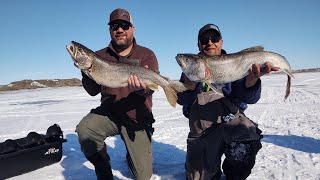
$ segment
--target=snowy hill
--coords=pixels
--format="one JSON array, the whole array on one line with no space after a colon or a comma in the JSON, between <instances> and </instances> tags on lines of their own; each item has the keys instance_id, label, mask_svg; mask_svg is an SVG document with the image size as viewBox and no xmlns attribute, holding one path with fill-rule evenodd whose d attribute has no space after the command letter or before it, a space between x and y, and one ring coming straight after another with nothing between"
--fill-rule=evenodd
<instances>
[{"instance_id":1,"label":"snowy hill","mask_svg":"<svg viewBox=\"0 0 320 180\"><path fill-rule=\"evenodd\" d=\"M57 79L39 80L26 80L16 81L11 83L7 85L1 85L0 87L0 91L9 91L13 90L30 89L42 88L51 87L55 87L74 86L81 86L81 80L74 78L70 79Z\"/></svg>"}]
</instances>

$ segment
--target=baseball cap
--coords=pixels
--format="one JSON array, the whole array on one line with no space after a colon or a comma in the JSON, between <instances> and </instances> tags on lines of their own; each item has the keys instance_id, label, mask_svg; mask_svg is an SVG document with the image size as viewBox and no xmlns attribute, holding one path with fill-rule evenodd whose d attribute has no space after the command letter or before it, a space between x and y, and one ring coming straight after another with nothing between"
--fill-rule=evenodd
<instances>
[{"instance_id":1,"label":"baseball cap","mask_svg":"<svg viewBox=\"0 0 320 180\"><path fill-rule=\"evenodd\" d=\"M132 24L132 18L129 12L130 11L128 11L124 9L118 8L119 9L115 9L110 15L110 17L108 25L110 25L113 21L118 20L123 20L128 22Z\"/></svg>"},{"instance_id":2,"label":"baseball cap","mask_svg":"<svg viewBox=\"0 0 320 180\"><path fill-rule=\"evenodd\" d=\"M202 27L199 31L198 36L198 40L204 32L210 30L214 30L218 32L220 35L222 39L221 31L220 33L219 27L213 24L206 24L206 25Z\"/></svg>"}]
</instances>

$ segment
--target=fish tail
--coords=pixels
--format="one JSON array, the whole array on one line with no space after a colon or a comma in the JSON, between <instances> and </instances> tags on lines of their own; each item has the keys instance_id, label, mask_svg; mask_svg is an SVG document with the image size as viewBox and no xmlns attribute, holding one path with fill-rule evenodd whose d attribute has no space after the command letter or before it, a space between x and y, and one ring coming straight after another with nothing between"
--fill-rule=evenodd
<instances>
[{"instance_id":1,"label":"fish tail","mask_svg":"<svg viewBox=\"0 0 320 180\"><path fill-rule=\"evenodd\" d=\"M291 78L295 78L294 77L291 71L287 69L280 69L287 74L287 79L288 77L287 82L286 91L284 101L287 99L290 93L291 83Z\"/></svg>"},{"instance_id":2,"label":"fish tail","mask_svg":"<svg viewBox=\"0 0 320 180\"><path fill-rule=\"evenodd\" d=\"M168 101L171 106L176 107L177 100L178 98L175 90L173 89L169 86L168 86L164 88L164 91Z\"/></svg>"},{"instance_id":3,"label":"fish tail","mask_svg":"<svg viewBox=\"0 0 320 180\"><path fill-rule=\"evenodd\" d=\"M290 71L286 69L281 70L284 72L289 76L293 78L294 78L294 77L291 71Z\"/></svg>"},{"instance_id":4,"label":"fish tail","mask_svg":"<svg viewBox=\"0 0 320 180\"><path fill-rule=\"evenodd\" d=\"M179 81L173 80L169 80L169 85L175 92L180 93L178 92L183 92L189 90L194 90L195 88L196 87L185 83L183 83Z\"/></svg>"},{"instance_id":5,"label":"fish tail","mask_svg":"<svg viewBox=\"0 0 320 180\"><path fill-rule=\"evenodd\" d=\"M291 81L291 76L289 75L286 76L288 77L286 90L285 99L286 100L290 93Z\"/></svg>"}]
</instances>

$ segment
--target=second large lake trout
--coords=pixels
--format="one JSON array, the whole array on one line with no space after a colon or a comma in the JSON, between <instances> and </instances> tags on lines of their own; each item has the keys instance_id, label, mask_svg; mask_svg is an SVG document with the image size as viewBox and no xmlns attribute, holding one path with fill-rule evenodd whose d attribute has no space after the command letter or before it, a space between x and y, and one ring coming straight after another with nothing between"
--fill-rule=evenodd
<instances>
[{"instance_id":1,"label":"second large lake trout","mask_svg":"<svg viewBox=\"0 0 320 180\"><path fill-rule=\"evenodd\" d=\"M240 79L248 75L248 71L254 63L258 64L262 67L268 60L272 65L274 67L279 67L280 71L286 72L288 78L285 96L285 100L289 96L290 92L291 81L291 77L293 77L290 65L284 56L276 53L263 50L263 47L259 46L248 48L236 53L220 55L217 55L212 57L208 57L198 54L177 54L176 59L181 68L184 73L190 80L198 82L206 82L207 84L216 83L227 83L235 81Z\"/></svg>"}]
</instances>

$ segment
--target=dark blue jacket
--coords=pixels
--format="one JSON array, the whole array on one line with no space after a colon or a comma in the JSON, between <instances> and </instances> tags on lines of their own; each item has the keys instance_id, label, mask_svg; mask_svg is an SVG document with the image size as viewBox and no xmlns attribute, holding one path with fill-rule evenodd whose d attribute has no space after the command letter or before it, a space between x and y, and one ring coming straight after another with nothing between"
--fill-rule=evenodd
<instances>
[{"instance_id":1,"label":"dark blue jacket","mask_svg":"<svg viewBox=\"0 0 320 180\"><path fill-rule=\"evenodd\" d=\"M239 111L243 111L247 108L247 104L253 104L257 102L260 98L261 92L261 80L259 79L255 85L249 88L245 88L245 78L229 83L223 84L222 89L223 94L241 110ZM178 99L177 103L183 106L183 114L187 117L188 117L189 111L190 108L193 103L196 100L197 94L203 92L202 90L202 86L201 82L198 82L195 89L192 91L186 91L179 93L178 94ZM183 72L180 79L180 82L184 82L188 81L187 77L186 77ZM212 86L216 87L217 85L216 84L212 84Z\"/></svg>"}]
</instances>

